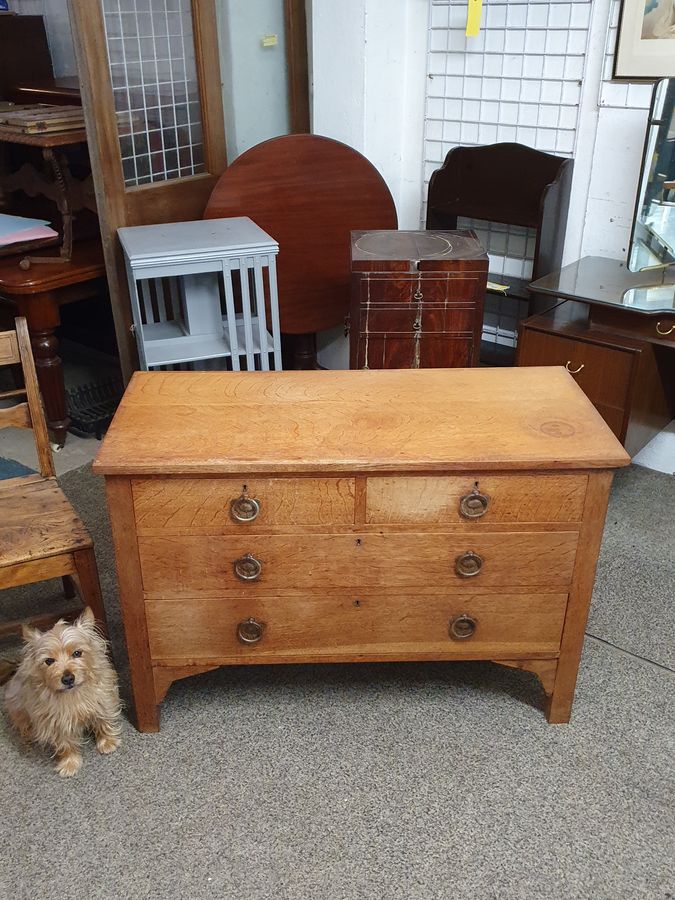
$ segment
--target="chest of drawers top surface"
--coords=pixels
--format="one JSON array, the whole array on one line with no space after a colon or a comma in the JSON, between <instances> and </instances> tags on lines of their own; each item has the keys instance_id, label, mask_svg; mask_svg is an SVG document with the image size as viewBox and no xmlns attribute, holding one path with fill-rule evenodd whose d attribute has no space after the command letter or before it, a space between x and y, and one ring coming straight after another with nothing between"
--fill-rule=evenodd
<instances>
[{"instance_id":1,"label":"chest of drawers top surface","mask_svg":"<svg viewBox=\"0 0 675 900\"><path fill-rule=\"evenodd\" d=\"M507 369L443 369L301 372L136 372L120 405L94 465L94 471L105 475L352 472L374 473L459 471L470 469L489 471L611 468L628 464L629 457L571 376L563 368L531 367Z\"/></svg>"}]
</instances>

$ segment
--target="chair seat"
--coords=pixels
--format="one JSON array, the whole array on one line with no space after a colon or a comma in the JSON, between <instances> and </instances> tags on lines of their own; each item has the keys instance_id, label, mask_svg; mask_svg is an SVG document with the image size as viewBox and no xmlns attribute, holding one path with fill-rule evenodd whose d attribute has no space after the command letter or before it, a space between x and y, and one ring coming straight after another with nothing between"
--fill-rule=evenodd
<instances>
[{"instance_id":1,"label":"chair seat","mask_svg":"<svg viewBox=\"0 0 675 900\"><path fill-rule=\"evenodd\" d=\"M54 478L38 479L31 476L25 479L11 479L4 484L0 480L0 568L72 552L92 547L92 539Z\"/></svg>"}]
</instances>

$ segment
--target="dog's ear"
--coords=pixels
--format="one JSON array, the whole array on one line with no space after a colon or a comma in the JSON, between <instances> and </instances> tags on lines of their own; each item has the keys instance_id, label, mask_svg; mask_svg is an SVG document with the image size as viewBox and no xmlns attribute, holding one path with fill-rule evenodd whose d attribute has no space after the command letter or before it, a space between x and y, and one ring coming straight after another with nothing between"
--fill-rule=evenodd
<instances>
[{"instance_id":1,"label":"dog's ear","mask_svg":"<svg viewBox=\"0 0 675 900\"><path fill-rule=\"evenodd\" d=\"M74 624L77 626L83 626L91 628L95 628L95 617L93 612L90 607L86 607L80 615Z\"/></svg>"},{"instance_id":2,"label":"dog's ear","mask_svg":"<svg viewBox=\"0 0 675 900\"><path fill-rule=\"evenodd\" d=\"M24 624L21 631L24 642L28 644L33 643L36 639L40 637L42 633L37 629L30 626Z\"/></svg>"}]
</instances>

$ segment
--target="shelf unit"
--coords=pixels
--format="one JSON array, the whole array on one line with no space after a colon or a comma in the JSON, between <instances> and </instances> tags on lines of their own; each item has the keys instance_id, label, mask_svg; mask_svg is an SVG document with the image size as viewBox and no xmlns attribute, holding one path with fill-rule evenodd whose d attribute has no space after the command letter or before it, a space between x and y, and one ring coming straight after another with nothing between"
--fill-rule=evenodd
<instances>
[{"instance_id":1,"label":"shelf unit","mask_svg":"<svg viewBox=\"0 0 675 900\"><path fill-rule=\"evenodd\" d=\"M277 243L246 216L190 222L122 228L118 233L124 251L141 369L185 369L278 370L282 368L276 270Z\"/></svg>"}]
</instances>

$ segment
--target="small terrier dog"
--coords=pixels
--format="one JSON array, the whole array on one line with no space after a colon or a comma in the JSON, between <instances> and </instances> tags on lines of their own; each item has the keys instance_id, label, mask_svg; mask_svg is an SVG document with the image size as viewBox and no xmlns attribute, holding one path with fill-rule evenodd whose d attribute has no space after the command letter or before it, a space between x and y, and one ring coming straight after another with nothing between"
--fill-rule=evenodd
<instances>
[{"instance_id":1,"label":"small terrier dog","mask_svg":"<svg viewBox=\"0 0 675 900\"><path fill-rule=\"evenodd\" d=\"M82 765L81 750L87 731L93 731L98 751L104 754L112 753L120 746L121 710L116 673L106 656L106 642L96 629L93 611L87 607L72 625L60 619L47 633L25 626L22 631L25 644L21 661L16 672L6 687L5 705L12 723L25 740L52 746L57 763L55 769L63 778L75 775Z\"/></svg>"}]
</instances>

